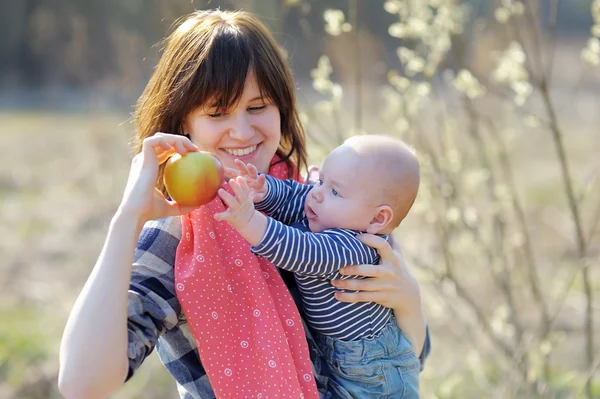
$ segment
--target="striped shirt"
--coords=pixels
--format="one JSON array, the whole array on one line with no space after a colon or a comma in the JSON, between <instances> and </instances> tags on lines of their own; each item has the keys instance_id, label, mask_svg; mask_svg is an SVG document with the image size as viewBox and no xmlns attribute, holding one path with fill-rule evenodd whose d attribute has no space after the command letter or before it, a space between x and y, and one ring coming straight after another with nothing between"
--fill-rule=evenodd
<instances>
[{"instance_id":1,"label":"striped shirt","mask_svg":"<svg viewBox=\"0 0 600 399\"><path fill-rule=\"evenodd\" d=\"M373 302L355 303L340 302L333 296L337 289L329 281L333 279L365 278L361 276L343 276L337 271L344 266L360 264L378 264L379 256L376 250L364 244L355 237L362 232L346 229L332 228L319 233L312 233L308 227L308 222L304 213L304 202L312 186L301 184L293 180L280 180L266 175L269 191L264 200L256 204L256 209L270 216L266 232L261 242L256 246L251 247L253 252L265 258L280 268L295 273L296 280L301 296L307 321L316 332L339 340L348 341L373 337L389 322L392 316L392 310Z\"/></svg>"}]
</instances>

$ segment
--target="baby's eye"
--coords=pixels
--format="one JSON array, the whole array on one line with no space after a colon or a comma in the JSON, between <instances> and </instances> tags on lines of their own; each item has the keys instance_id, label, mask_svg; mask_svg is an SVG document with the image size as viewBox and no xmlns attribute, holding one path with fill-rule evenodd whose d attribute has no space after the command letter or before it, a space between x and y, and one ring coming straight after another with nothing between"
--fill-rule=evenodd
<instances>
[{"instance_id":1,"label":"baby's eye","mask_svg":"<svg viewBox=\"0 0 600 399\"><path fill-rule=\"evenodd\" d=\"M338 191L334 188L332 188L332 194L335 196L339 196L339 195Z\"/></svg>"},{"instance_id":2,"label":"baby's eye","mask_svg":"<svg viewBox=\"0 0 600 399\"><path fill-rule=\"evenodd\" d=\"M317 185L319 186L323 184L323 180L321 179L319 179L316 184Z\"/></svg>"}]
</instances>

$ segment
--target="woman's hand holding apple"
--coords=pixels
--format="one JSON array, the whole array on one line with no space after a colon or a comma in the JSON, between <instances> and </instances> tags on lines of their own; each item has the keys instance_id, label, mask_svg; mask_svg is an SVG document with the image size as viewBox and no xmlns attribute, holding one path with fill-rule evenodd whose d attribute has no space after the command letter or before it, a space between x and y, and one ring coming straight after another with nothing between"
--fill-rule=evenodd
<instances>
[{"instance_id":1,"label":"woman's hand holding apple","mask_svg":"<svg viewBox=\"0 0 600 399\"><path fill-rule=\"evenodd\" d=\"M142 224L149 220L159 219L163 217L180 215L188 213L197 207L195 206L183 206L173 201L168 201L156 187L156 182L158 177L159 165L165 162L173 155L177 153L182 155L199 150L186 136L161 133L157 133L143 140L142 151L133 158L128 179L122 201L119 207L118 214L127 215L136 219L138 223Z\"/></svg>"}]
</instances>

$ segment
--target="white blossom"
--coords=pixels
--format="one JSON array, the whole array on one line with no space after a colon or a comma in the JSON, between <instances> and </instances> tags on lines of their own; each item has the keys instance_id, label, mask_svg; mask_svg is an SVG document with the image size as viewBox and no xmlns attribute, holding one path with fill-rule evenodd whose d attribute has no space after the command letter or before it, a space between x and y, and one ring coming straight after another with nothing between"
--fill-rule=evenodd
<instances>
[{"instance_id":1,"label":"white blossom","mask_svg":"<svg viewBox=\"0 0 600 399\"><path fill-rule=\"evenodd\" d=\"M466 95L468 98L473 99L480 97L485 94L485 89L476 78L472 75L470 71L464 69L459 71L458 75L456 77L452 82L454 87L460 92Z\"/></svg>"},{"instance_id":2,"label":"white blossom","mask_svg":"<svg viewBox=\"0 0 600 399\"><path fill-rule=\"evenodd\" d=\"M329 9L324 12L323 16L325 21L325 31L329 34L333 36L338 36L343 32L347 32L351 28L349 24L345 22L345 17L344 12L340 10Z\"/></svg>"},{"instance_id":3,"label":"white blossom","mask_svg":"<svg viewBox=\"0 0 600 399\"><path fill-rule=\"evenodd\" d=\"M600 65L600 39L596 37L592 37L588 39L586 47L582 49L580 56L582 60L586 63L591 66L596 66Z\"/></svg>"},{"instance_id":4,"label":"white blossom","mask_svg":"<svg viewBox=\"0 0 600 399\"><path fill-rule=\"evenodd\" d=\"M500 7L495 10L494 15L496 20L501 23L507 23L510 18L510 11L504 7Z\"/></svg>"}]
</instances>

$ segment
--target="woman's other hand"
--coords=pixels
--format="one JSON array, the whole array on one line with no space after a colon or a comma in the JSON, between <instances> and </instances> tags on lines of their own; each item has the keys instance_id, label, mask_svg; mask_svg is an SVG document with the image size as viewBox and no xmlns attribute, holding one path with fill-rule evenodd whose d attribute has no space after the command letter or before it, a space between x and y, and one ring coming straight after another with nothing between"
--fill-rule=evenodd
<instances>
[{"instance_id":1,"label":"woman's other hand","mask_svg":"<svg viewBox=\"0 0 600 399\"><path fill-rule=\"evenodd\" d=\"M177 153L184 155L188 152L198 151L197 147L185 136L161 133L157 133L152 136L144 139L141 152L133 158L131 167L123 198L118 213L124 213L134 217L142 224L149 220L157 219L168 216L176 216L191 212L196 207L186 206L181 206L174 201L167 200L161 192L156 188L159 166L168 160L168 158Z\"/></svg>"},{"instance_id":2,"label":"woman's other hand","mask_svg":"<svg viewBox=\"0 0 600 399\"><path fill-rule=\"evenodd\" d=\"M375 302L383 306L393 309L397 323L411 342L418 356L421 353L425 339L426 325L422 309L420 286L415 278L408 268L398 248L393 249L386 240L375 235L363 234L358 237L363 243L376 249L381 257L379 265L352 265L340 269L340 273L346 275L356 275L370 277L366 279L355 279L335 280L331 281L335 287L359 292L336 292L336 299L343 302Z\"/></svg>"}]
</instances>

